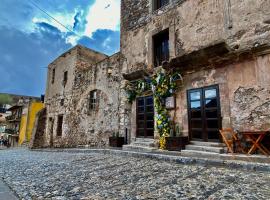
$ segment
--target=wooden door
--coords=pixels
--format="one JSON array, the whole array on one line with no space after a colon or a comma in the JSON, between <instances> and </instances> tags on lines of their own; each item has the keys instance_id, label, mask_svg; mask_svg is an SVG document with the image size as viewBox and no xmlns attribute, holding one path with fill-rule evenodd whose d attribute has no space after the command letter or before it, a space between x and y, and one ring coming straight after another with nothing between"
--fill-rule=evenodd
<instances>
[{"instance_id":1,"label":"wooden door","mask_svg":"<svg viewBox=\"0 0 270 200\"><path fill-rule=\"evenodd\" d=\"M141 97L137 98L137 107L136 111L137 115L137 137L149 138L153 138L154 136L154 105L153 96L144 96L146 97Z\"/></svg>"},{"instance_id":2,"label":"wooden door","mask_svg":"<svg viewBox=\"0 0 270 200\"><path fill-rule=\"evenodd\" d=\"M193 140L212 141L218 141L220 138L219 131L221 128L220 100L219 95L219 90L217 85L213 85L215 86L211 86L197 89L193 89L188 91L188 103L189 125L189 130L190 136Z\"/></svg>"}]
</instances>

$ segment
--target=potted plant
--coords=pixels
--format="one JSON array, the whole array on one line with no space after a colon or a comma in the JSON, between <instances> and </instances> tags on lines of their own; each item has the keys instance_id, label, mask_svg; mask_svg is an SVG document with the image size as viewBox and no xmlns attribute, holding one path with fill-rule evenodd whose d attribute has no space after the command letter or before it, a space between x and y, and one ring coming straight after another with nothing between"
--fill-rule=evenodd
<instances>
[{"instance_id":1,"label":"potted plant","mask_svg":"<svg viewBox=\"0 0 270 200\"><path fill-rule=\"evenodd\" d=\"M180 150L185 149L185 147L188 143L188 136L183 136L181 130L180 131L180 126L177 124L175 127L175 135L173 129L171 129L170 134L170 136L165 138L166 140L166 149L170 151L182 151Z\"/></svg>"},{"instance_id":2,"label":"potted plant","mask_svg":"<svg viewBox=\"0 0 270 200\"><path fill-rule=\"evenodd\" d=\"M113 133L112 137L109 137L109 146L114 147L122 147L124 144L124 137L120 137L119 134L119 132L115 133Z\"/></svg>"}]
</instances>

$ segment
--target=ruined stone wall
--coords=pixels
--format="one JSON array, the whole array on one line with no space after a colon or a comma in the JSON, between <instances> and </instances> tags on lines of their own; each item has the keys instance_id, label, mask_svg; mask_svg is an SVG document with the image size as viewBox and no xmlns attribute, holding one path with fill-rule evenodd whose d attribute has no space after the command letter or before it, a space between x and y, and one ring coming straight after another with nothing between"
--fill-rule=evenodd
<instances>
[{"instance_id":1,"label":"ruined stone wall","mask_svg":"<svg viewBox=\"0 0 270 200\"><path fill-rule=\"evenodd\" d=\"M45 134L46 127L46 123L47 115L46 108L45 108L41 110L37 113L35 124L33 129L31 138L29 146L29 148L33 149L38 148L48 147L49 145L46 140L46 132Z\"/></svg>"},{"instance_id":2,"label":"ruined stone wall","mask_svg":"<svg viewBox=\"0 0 270 200\"><path fill-rule=\"evenodd\" d=\"M153 12L152 0L122 0L121 31L121 51L126 58L124 73L129 73L140 68L152 68L153 62L153 47L152 36L164 29L169 28L170 52L170 57L173 58L205 47L220 41L225 41L233 51L241 51L255 47L259 45L266 44L270 42L270 29L269 16L270 4L268 0L247 0L243 1L235 0L201 0L197 1L191 0L170 0L169 4Z\"/></svg>"},{"instance_id":3,"label":"ruined stone wall","mask_svg":"<svg viewBox=\"0 0 270 200\"><path fill-rule=\"evenodd\" d=\"M119 54L116 54L86 69L82 68L77 65L73 90L74 94L72 98L72 109L66 117L65 124L67 124L66 131L67 129L66 139L70 139L73 143L75 137L79 142L76 143L94 146L104 146L108 145L109 138L113 133L119 131L119 106L121 77L120 70L120 59ZM89 103L90 91L97 90L99 98L98 106L96 110L89 110Z\"/></svg>"},{"instance_id":4,"label":"ruined stone wall","mask_svg":"<svg viewBox=\"0 0 270 200\"><path fill-rule=\"evenodd\" d=\"M56 68L62 68L62 71L67 70L67 67L70 66L68 74L72 78L69 78L66 87L59 87L50 92L52 86L50 85L47 93L49 94L46 99L46 105L48 112L46 132L47 142L57 147L74 147L79 145L104 146L108 144L109 138L113 132L119 131L119 94L121 79L120 71L121 71L120 54L116 54L110 57L81 47L73 49L70 57L64 58L57 62L54 62ZM97 108L93 110L90 109L90 92L94 90L97 91L99 99ZM63 115L62 136L57 136L58 115ZM62 80L56 79L57 84Z\"/></svg>"}]
</instances>

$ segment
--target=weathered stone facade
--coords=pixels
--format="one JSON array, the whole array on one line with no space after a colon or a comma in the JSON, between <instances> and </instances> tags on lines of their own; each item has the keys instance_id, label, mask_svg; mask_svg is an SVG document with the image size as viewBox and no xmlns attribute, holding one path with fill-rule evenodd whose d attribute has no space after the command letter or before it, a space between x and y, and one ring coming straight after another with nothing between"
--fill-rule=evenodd
<instances>
[{"instance_id":1,"label":"weathered stone facade","mask_svg":"<svg viewBox=\"0 0 270 200\"><path fill-rule=\"evenodd\" d=\"M46 125L47 115L46 108L44 108L37 113L35 122L34 127L32 132L32 136L29 144L29 148L33 149L42 147L46 142L46 132L45 134L46 129Z\"/></svg>"},{"instance_id":2,"label":"weathered stone facade","mask_svg":"<svg viewBox=\"0 0 270 200\"><path fill-rule=\"evenodd\" d=\"M165 68L174 69L182 74L183 78L182 84L176 95L176 107L170 111L171 117L175 123L181 124L183 133L192 139L189 105L193 101L188 98L189 90L200 89L204 93L207 86L215 86L216 90L218 113L215 117L220 118L220 128L232 127L238 130L247 129L265 129L270 127L270 84L270 49L270 17L270 4L268 0L248 0L244 1L232 0L169 0L168 4L154 11L154 0L121 0L121 47L120 52L110 57L79 46L72 49L61 56L49 66L46 96L47 119L46 128L46 146L75 146L79 145L104 146L108 144L108 137L114 132L120 132L123 136L126 130L131 134L131 142L137 138L137 102L129 104L125 96L124 86L127 81L137 80L146 76L150 76L160 67L155 67L154 37L163 31L168 30L169 59L163 63L158 63ZM90 105L91 91L95 91L99 98L97 107L93 110ZM57 136L58 124L59 116L63 116L62 133ZM156 130L153 138L160 138ZM206 116L200 118L207 122ZM52 77L54 73L54 84Z\"/></svg>"},{"instance_id":3,"label":"weathered stone facade","mask_svg":"<svg viewBox=\"0 0 270 200\"><path fill-rule=\"evenodd\" d=\"M222 128L232 127L238 130L249 129L256 130L270 128L269 98L270 66L269 46L270 36L270 25L269 20L270 4L268 0L249 1L227 0L202 0L198 1L186 0L169 0L169 4L153 11L153 0L122 0L121 14L121 52L124 57L123 70L124 74L131 76L142 70L151 75L156 68L154 67L153 36L165 29L169 29L169 54L170 58L166 66L180 71L183 76L183 84L176 95L176 109L171 111L172 119L183 126L183 132L191 137L190 132L187 92L189 90L213 85L217 85L219 89ZM131 112L129 116L133 141L137 137L136 114L136 101L130 106ZM158 138L157 132L154 136Z\"/></svg>"},{"instance_id":4,"label":"weathered stone facade","mask_svg":"<svg viewBox=\"0 0 270 200\"><path fill-rule=\"evenodd\" d=\"M119 107L120 97L119 95L121 79L120 72L120 53L116 54L109 57L103 54L95 52L82 46L76 46L57 59L49 66L47 90L46 92L47 122L46 132L47 138L46 146L57 146L73 147L79 145L104 146L108 144L108 138L114 132L119 132ZM94 108L90 108L91 104L90 95L92 91L96 92L97 97ZM68 75L66 83L63 83L65 71ZM62 125L58 123L60 115L63 117ZM59 127L61 127L61 133L59 133ZM54 78L54 84L52 82Z\"/></svg>"}]
</instances>

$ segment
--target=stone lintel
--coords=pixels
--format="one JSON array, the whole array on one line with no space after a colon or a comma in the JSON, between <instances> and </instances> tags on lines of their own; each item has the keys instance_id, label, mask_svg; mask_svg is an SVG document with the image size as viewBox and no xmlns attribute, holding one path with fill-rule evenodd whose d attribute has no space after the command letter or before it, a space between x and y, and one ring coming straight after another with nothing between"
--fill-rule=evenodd
<instances>
[{"instance_id":1,"label":"stone lintel","mask_svg":"<svg viewBox=\"0 0 270 200\"><path fill-rule=\"evenodd\" d=\"M270 54L270 44L255 44L253 48L237 50L238 49L230 49L225 42L220 42L202 49L171 59L169 63L164 63L164 68L174 68L178 69L182 72L197 70L206 67L230 64L236 62L253 58L257 56L265 55L266 54Z\"/></svg>"},{"instance_id":2,"label":"stone lintel","mask_svg":"<svg viewBox=\"0 0 270 200\"><path fill-rule=\"evenodd\" d=\"M181 56L171 59L169 63L167 64L171 67L173 67L182 69L191 67L195 66L197 67L206 66L211 64L211 59L220 57L224 57L225 55L229 53L229 49L225 42L218 42L218 43L210 45L210 46L192 52L188 54L185 54Z\"/></svg>"},{"instance_id":3,"label":"stone lintel","mask_svg":"<svg viewBox=\"0 0 270 200\"><path fill-rule=\"evenodd\" d=\"M145 77L145 76L149 76L149 74L144 70L137 70L139 71L135 71L131 73L123 74L124 79L129 80L127 81L131 81L141 79Z\"/></svg>"}]
</instances>

